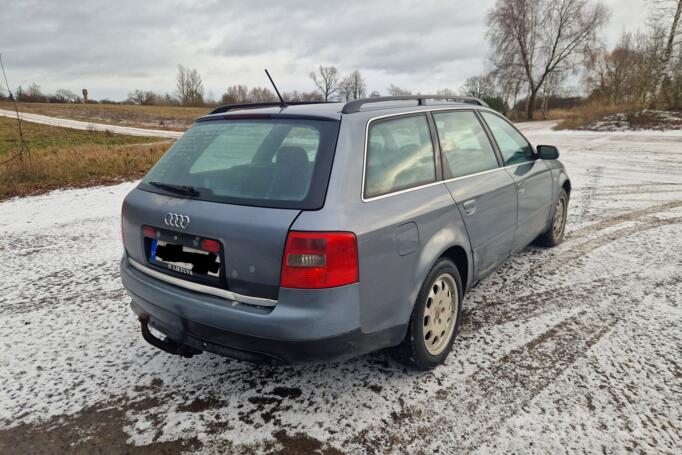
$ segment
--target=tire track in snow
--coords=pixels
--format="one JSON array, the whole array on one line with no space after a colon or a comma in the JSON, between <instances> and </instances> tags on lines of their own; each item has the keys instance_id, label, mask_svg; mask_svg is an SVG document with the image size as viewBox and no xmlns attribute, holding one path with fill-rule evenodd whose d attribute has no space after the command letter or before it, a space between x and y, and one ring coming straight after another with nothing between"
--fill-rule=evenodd
<instances>
[{"instance_id":1,"label":"tire track in snow","mask_svg":"<svg viewBox=\"0 0 682 455\"><path fill-rule=\"evenodd\" d=\"M633 279L631 275L594 290L589 302L580 291L572 296L584 302L577 314L561 321L539 336L523 346L509 352L492 365L481 369L461 383L447 389L442 389L422 402L403 407L393 420L378 428L365 429L350 443L357 444L366 449L372 447L379 448L386 452L412 452L425 449L422 441L438 440L425 452L432 453L437 449L451 453L470 453L485 441L489 434L494 434L504 421L523 407L581 357L620 321L629 306L635 306L642 295L624 296L621 291L626 280ZM559 306L566 301L566 294L558 294L539 304ZM612 302L613 295L624 298L617 307ZM457 419L444 419L444 415L457 415ZM397 433L395 424L404 432Z\"/></svg>"},{"instance_id":2,"label":"tire track in snow","mask_svg":"<svg viewBox=\"0 0 682 455\"><path fill-rule=\"evenodd\" d=\"M588 179L588 183L582 190L580 199L581 209L578 218L580 221L584 220L590 211L592 200L596 194L599 183L603 174L603 166L599 166L595 167L587 168Z\"/></svg>"},{"instance_id":3,"label":"tire track in snow","mask_svg":"<svg viewBox=\"0 0 682 455\"><path fill-rule=\"evenodd\" d=\"M488 290L495 289L495 294L500 293L506 294L510 291L514 291L520 288L525 289L527 285L539 272L551 274L555 273L568 263L577 260L598 248L628 236L641 232L668 225L682 223L680 217L661 219L656 218L647 222L606 234L575 244L594 234L622 223L636 221L641 218L653 215L682 206L682 201L673 201L618 215L570 232L564 242L555 249L549 249L530 247L513 257L495 274L485 279L472 290L474 295L480 287L485 286ZM471 297L472 291L466 296Z\"/></svg>"},{"instance_id":4,"label":"tire track in snow","mask_svg":"<svg viewBox=\"0 0 682 455\"><path fill-rule=\"evenodd\" d=\"M664 226L669 225L682 223L682 217L676 217L674 218L656 219L638 224L634 226L623 228L586 241L577 245L572 245L571 249L554 257L552 261L546 264L540 266L541 272L550 273L566 265L566 263L574 261L584 256L592 251L605 245L631 235ZM682 205L682 202L678 204Z\"/></svg>"},{"instance_id":5,"label":"tire track in snow","mask_svg":"<svg viewBox=\"0 0 682 455\"><path fill-rule=\"evenodd\" d=\"M620 214L575 230L567 232L567 241L579 240L581 238L585 237L598 231L604 230L617 224L632 221L636 221L644 217L652 215L679 207L682 207L682 200L676 200L644 208L635 210Z\"/></svg>"}]
</instances>

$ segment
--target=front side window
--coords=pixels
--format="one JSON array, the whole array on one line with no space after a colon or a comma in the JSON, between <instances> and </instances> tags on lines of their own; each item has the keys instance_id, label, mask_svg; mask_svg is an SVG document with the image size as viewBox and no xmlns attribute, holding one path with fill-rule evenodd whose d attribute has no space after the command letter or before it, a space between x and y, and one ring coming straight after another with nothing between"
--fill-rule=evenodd
<instances>
[{"instance_id":1,"label":"front side window","mask_svg":"<svg viewBox=\"0 0 682 455\"><path fill-rule=\"evenodd\" d=\"M335 121L274 118L270 119L228 120L211 120L197 123L174 144L150 171L141 183L141 188L150 191L175 194L172 189L180 187L193 189L186 196L204 200L237 204L287 208L319 208L323 203L336 141L339 123Z\"/></svg>"},{"instance_id":2,"label":"front side window","mask_svg":"<svg viewBox=\"0 0 682 455\"><path fill-rule=\"evenodd\" d=\"M496 141L502 155L505 165L512 165L535 160L532 149L524 137L511 125L507 121L496 115L485 112L481 112L492 133Z\"/></svg>"},{"instance_id":3,"label":"front side window","mask_svg":"<svg viewBox=\"0 0 682 455\"><path fill-rule=\"evenodd\" d=\"M365 197L373 197L417 186L435 181L436 173L435 168L434 151L427 119L425 115L404 117L376 122L371 125L368 138L365 183Z\"/></svg>"},{"instance_id":4,"label":"front side window","mask_svg":"<svg viewBox=\"0 0 682 455\"><path fill-rule=\"evenodd\" d=\"M498 168L498 162L491 144L483 128L475 114L470 111L433 113L443 154L444 170L447 178L460 177Z\"/></svg>"}]
</instances>

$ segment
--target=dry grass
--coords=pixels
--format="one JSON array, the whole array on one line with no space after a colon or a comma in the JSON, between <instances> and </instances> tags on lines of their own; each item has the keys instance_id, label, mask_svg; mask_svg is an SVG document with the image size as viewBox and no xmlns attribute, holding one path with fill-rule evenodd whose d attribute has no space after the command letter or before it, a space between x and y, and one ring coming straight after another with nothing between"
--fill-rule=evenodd
<instances>
[{"instance_id":1,"label":"dry grass","mask_svg":"<svg viewBox=\"0 0 682 455\"><path fill-rule=\"evenodd\" d=\"M30 159L19 160L15 159L0 165L0 200L16 196L22 196L42 193L55 189L110 184L138 178L144 175L165 151L170 146L170 142L161 142L156 138L150 138L116 135L110 133L82 131L40 125L24 122L27 139L31 152ZM13 155L16 147L17 138L12 128L11 120L0 118L0 161L4 161Z\"/></svg>"},{"instance_id":2,"label":"dry grass","mask_svg":"<svg viewBox=\"0 0 682 455\"><path fill-rule=\"evenodd\" d=\"M111 146L159 142L159 138L141 137L115 134L105 131L103 132L71 129L37 124L23 121L22 125L27 145L30 150L47 148L58 149L65 147L85 145L94 145ZM19 147L19 137L16 131L17 123L15 119L0 117L0 162L13 154Z\"/></svg>"},{"instance_id":3,"label":"dry grass","mask_svg":"<svg viewBox=\"0 0 682 455\"><path fill-rule=\"evenodd\" d=\"M534 121L555 120L561 120L569 118L575 115L576 108L571 109L551 109L544 113L539 110L535 111L534 116ZM513 111L506 116L514 122L527 122L527 115L525 111Z\"/></svg>"},{"instance_id":4,"label":"dry grass","mask_svg":"<svg viewBox=\"0 0 682 455\"><path fill-rule=\"evenodd\" d=\"M183 107L91 104L27 103L20 103L20 110L24 112L98 123L159 129L183 131L190 127L195 119L210 112L211 108L207 107ZM12 104L3 100L0 104L0 109L14 110Z\"/></svg>"},{"instance_id":5,"label":"dry grass","mask_svg":"<svg viewBox=\"0 0 682 455\"><path fill-rule=\"evenodd\" d=\"M557 130L564 130L579 129L585 127L591 122L603 119L604 117L618 113L630 113L642 108L630 105L615 105L597 101L593 101L579 107L568 110L555 110L556 116L554 119L563 119L556 127Z\"/></svg>"}]
</instances>

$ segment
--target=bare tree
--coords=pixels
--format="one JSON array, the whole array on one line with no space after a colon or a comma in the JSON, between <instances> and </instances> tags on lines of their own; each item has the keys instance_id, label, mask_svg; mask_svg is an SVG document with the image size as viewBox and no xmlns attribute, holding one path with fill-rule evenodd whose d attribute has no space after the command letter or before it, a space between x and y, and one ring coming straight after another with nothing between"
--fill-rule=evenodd
<instances>
[{"instance_id":1,"label":"bare tree","mask_svg":"<svg viewBox=\"0 0 682 455\"><path fill-rule=\"evenodd\" d=\"M329 101L334 100L339 89L340 79L340 75L336 67L332 66L324 66L320 65L317 73L312 72L308 75L312 80L324 99L324 101Z\"/></svg>"},{"instance_id":2,"label":"bare tree","mask_svg":"<svg viewBox=\"0 0 682 455\"><path fill-rule=\"evenodd\" d=\"M493 48L492 58L493 66L497 69L510 66L520 68L514 74L522 72L528 92L527 118L532 121L537 95L550 74L567 71L577 65L579 58L588 50L595 40L596 31L607 21L608 11L600 2L594 5L588 0L498 0L495 6L488 14L488 36Z\"/></svg>"},{"instance_id":3,"label":"bare tree","mask_svg":"<svg viewBox=\"0 0 682 455\"><path fill-rule=\"evenodd\" d=\"M228 104L237 104L263 102L269 102L278 101L277 96L270 89L261 87L254 87L250 89L245 85L235 85L228 88L222 96L221 103ZM317 92L301 92L294 90L294 91L282 93L283 98L287 101L323 101L322 95Z\"/></svg>"},{"instance_id":4,"label":"bare tree","mask_svg":"<svg viewBox=\"0 0 682 455\"><path fill-rule=\"evenodd\" d=\"M673 76L671 79L667 92L669 103L669 108L673 109L682 110L682 47L681 45L677 55L677 57L673 60L671 73Z\"/></svg>"},{"instance_id":5,"label":"bare tree","mask_svg":"<svg viewBox=\"0 0 682 455\"><path fill-rule=\"evenodd\" d=\"M554 72L549 74L545 82L542 87L541 94L541 105L540 109L544 120L546 120L550 106L549 104L551 99L559 95L561 86L565 78L566 73L562 72Z\"/></svg>"},{"instance_id":6,"label":"bare tree","mask_svg":"<svg viewBox=\"0 0 682 455\"><path fill-rule=\"evenodd\" d=\"M225 104L241 104L249 102L248 93L248 89L246 85L234 85L227 88L226 92L222 96L221 101Z\"/></svg>"},{"instance_id":7,"label":"bare tree","mask_svg":"<svg viewBox=\"0 0 682 455\"><path fill-rule=\"evenodd\" d=\"M127 102L134 104L141 105L153 105L162 104L161 100L161 96L157 95L152 91L146 91L135 89L134 91L129 93L128 96Z\"/></svg>"},{"instance_id":8,"label":"bare tree","mask_svg":"<svg viewBox=\"0 0 682 455\"><path fill-rule=\"evenodd\" d=\"M495 90L493 82L489 76L485 75L478 75L467 78L460 89L460 94L463 96L468 96L478 98L482 98L494 95Z\"/></svg>"},{"instance_id":9,"label":"bare tree","mask_svg":"<svg viewBox=\"0 0 682 455\"><path fill-rule=\"evenodd\" d=\"M26 142L22 125L22 121L16 97L12 92L6 75L1 52L0 54L0 68L5 84L9 99L12 100L16 116L17 124L16 131L19 137L19 150L12 156L4 161L2 162L5 163L17 159L22 163L25 155L28 160L30 160L30 151Z\"/></svg>"},{"instance_id":10,"label":"bare tree","mask_svg":"<svg viewBox=\"0 0 682 455\"><path fill-rule=\"evenodd\" d=\"M282 93L283 98L288 102L291 101L295 102L316 101L314 102L324 101L323 97L320 93L316 91L308 92L301 92L294 90L290 92L286 92Z\"/></svg>"},{"instance_id":11,"label":"bare tree","mask_svg":"<svg viewBox=\"0 0 682 455\"><path fill-rule=\"evenodd\" d=\"M267 88L261 87L254 87L249 91L248 95L249 102L260 103L273 102L278 101L278 98L274 92Z\"/></svg>"},{"instance_id":12,"label":"bare tree","mask_svg":"<svg viewBox=\"0 0 682 455\"><path fill-rule=\"evenodd\" d=\"M342 80L339 87L339 91L342 97L347 101L363 98L366 94L366 85L364 79L359 71L355 70L345 77Z\"/></svg>"},{"instance_id":13,"label":"bare tree","mask_svg":"<svg viewBox=\"0 0 682 455\"><path fill-rule=\"evenodd\" d=\"M652 18L655 22L659 24L666 21L671 17L670 28L665 41L665 46L660 57L660 61L657 66L656 82L651 102L651 107L656 109L665 78L671 65L674 47L678 36L682 36L682 27L680 24L680 18L682 14L682 0L650 0L654 7Z\"/></svg>"},{"instance_id":14,"label":"bare tree","mask_svg":"<svg viewBox=\"0 0 682 455\"><path fill-rule=\"evenodd\" d=\"M410 91L394 85L395 84L391 84L387 90L390 96L405 96L412 95L412 92Z\"/></svg>"},{"instance_id":15,"label":"bare tree","mask_svg":"<svg viewBox=\"0 0 682 455\"><path fill-rule=\"evenodd\" d=\"M26 91L26 96L29 101L39 102L43 101L45 97L39 85L34 82L30 84Z\"/></svg>"},{"instance_id":16,"label":"bare tree","mask_svg":"<svg viewBox=\"0 0 682 455\"><path fill-rule=\"evenodd\" d=\"M188 68L178 64L178 72L176 78L177 95L182 105L187 106L199 106L203 104L203 100L204 90L202 80L197 70Z\"/></svg>"}]
</instances>

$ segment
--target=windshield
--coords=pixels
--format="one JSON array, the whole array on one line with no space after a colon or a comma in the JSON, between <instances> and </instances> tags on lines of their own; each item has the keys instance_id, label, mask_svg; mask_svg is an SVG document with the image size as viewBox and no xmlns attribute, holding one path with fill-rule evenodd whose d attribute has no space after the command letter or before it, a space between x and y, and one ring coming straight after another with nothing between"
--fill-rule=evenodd
<instances>
[{"instance_id":1,"label":"windshield","mask_svg":"<svg viewBox=\"0 0 682 455\"><path fill-rule=\"evenodd\" d=\"M269 207L305 209L317 209L323 205L339 126L338 121L300 119L268 118L262 119L220 120L198 122L171 147L141 182L140 189L202 200Z\"/></svg>"}]
</instances>

